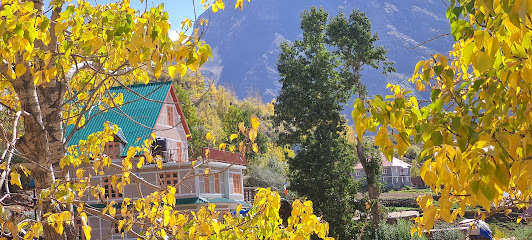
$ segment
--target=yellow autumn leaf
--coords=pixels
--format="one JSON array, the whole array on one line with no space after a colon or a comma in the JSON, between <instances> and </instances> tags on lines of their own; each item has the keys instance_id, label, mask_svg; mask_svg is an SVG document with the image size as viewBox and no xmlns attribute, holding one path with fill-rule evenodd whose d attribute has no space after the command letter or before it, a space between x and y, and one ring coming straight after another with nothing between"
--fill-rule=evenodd
<instances>
[{"instance_id":1,"label":"yellow autumn leaf","mask_svg":"<svg viewBox=\"0 0 532 240\"><path fill-rule=\"evenodd\" d=\"M21 176L18 172L14 171L11 171L10 176L11 179L10 180L11 184L14 185L18 186L22 189L21 181L20 180L20 176Z\"/></svg>"},{"instance_id":2,"label":"yellow autumn leaf","mask_svg":"<svg viewBox=\"0 0 532 240\"><path fill-rule=\"evenodd\" d=\"M213 219L212 223L212 227L214 231L218 234L220 231L220 226L217 221L216 219Z\"/></svg>"},{"instance_id":3,"label":"yellow autumn leaf","mask_svg":"<svg viewBox=\"0 0 532 240\"><path fill-rule=\"evenodd\" d=\"M245 131L244 122L240 122L238 126L239 127L239 131L244 134L245 134Z\"/></svg>"},{"instance_id":4,"label":"yellow autumn leaf","mask_svg":"<svg viewBox=\"0 0 532 240\"><path fill-rule=\"evenodd\" d=\"M76 168L76 176L78 179L82 179L85 171L86 170L82 168L78 168L77 170Z\"/></svg>"},{"instance_id":5,"label":"yellow autumn leaf","mask_svg":"<svg viewBox=\"0 0 532 240\"><path fill-rule=\"evenodd\" d=\"M168 225L170 221L170 211L169 209L165 209L163 213L163 224L164 226L168 226Z\"/></svg>"},{"instance_id":6,"label":"yellow autumn leaf","mask_svg":"<svg viewBox=\"0 0 532 240\"><path fill-rule=\"evenodd\" d=\"M137 168L139 168L139 169L144 165L145 157L141 157L140 156L139 161L137 164Z\"/></svg>"},{"instance_id":7,"label":"yellow autumn leaf","mask_svg":"<svg viewBox=\"0 0 532 240\"><path fill-rule=\"evenodd\" d=\"M22 76L26 71L28 69L23 65L25 64L17 64L15 69L15 73L17 78Z\"/></svg>"},{"instance_id":8,"label":"yellow autumn leaf","mask_svg":"<svg viewBox=\"0 0 532 240\"><path fill-rule=\"evenodd\" d=\"M209 141L213 139L213 135L209 132L206 134L206 138L205 136L206 140L208 140Z\"/></svg>"},{"instance_id":9,"label":"yellow autumn leaf","mask_svg":"<svg viewBox=\"0 0 532 240\"><path fill-rule=\"evenodd\" d=\"M255 153L259 152L258 151L258 148L257 143L253 143L252 148Z\"/></svg>"},{"instance_id":10,"label":"yellow autumn leaf","mask_svg":"<svg viewBox=\"0 0 532 240\"><path fill-rule=\"evenodd\" d=\"M184 29L184 26L187 26L189 29L192 25L192 23L190 19L187 18L181 22L181 29Z\"/></svg>"},{"instance_id":11,"label":"yellow autumn leaf","mask_svg":"<svg viewBox=\"0 0 532 240\"><path fill-rule=\"evenodd\" d=\"M252 128L256 130L257 130L260 124L258 117L254 116L252 116L250 120L251 122Z\"/></svg>"},{"instance_id":12,"label":"yellow autumn leaf","mask_svg":"<svg viewBox=\"0 0 532 240\"><path fill-rule=\"evenodd\" d=\"M237 0L235 4L235 9L238 8L243 9L243 0Z\"/></svg>"},{"instance_id":13,"label":"yellow autumn leaf","mask_svg":"<svg viewBox=\"0 0 532 240\"><path fill-rule=\"evenodd\" d=\"M249 133L248 135L251 142L254 142L257 136L257 131L255 129L251 129L250 128Z\"/></svg>"},{"instance_id":14,"label":"yellow autumn leaf","mask_svg":"<svg viewBox=\"0 0 532 240\"><path fill-rule=\"evenodd\" d=\"M90 240L91 238L91 232L92 228L91 227L87 225L83 225L82 228L83 232L85 236L85 239Z\"/></svg>"},{"instance_id":15,"label":"yellow autumn leaf","mask_svg":"<svg viewBox=\"0 0 532 240\"><path fill-rule=\"evenodd\" d=\"M220 144L219 145L219 150L225 150L225 149L227 145L226 143L222 143Z\"/></svg>"},{"instance_id":16,"label":"yellow autumn leaf","mask_svg":"<svg viewBox=\"0 0 532 240\"><path fill-rule=\"evenodd\" d=\"M230 137L230 141L232 141L239 136L236 134L231 134Z\"/></svg>"},{"instance_id":17,"label":"yellow autumn leaf","mask_svg":"<svg viewBox=\"0 0 532 240\"><path fill-rule=\"evenodd\" d=\"M169 66L168 69L168 74L173 78L175 75L177 71L177 67L173 65L171 66Z\"/></svg>"},{"instance_id":18,"label":"yellow autumn leaf","mask_svg":"<svg viewBox=\"0 0 532 240\"><path fill-rule=\"evenodd\" d=\"M226 9L225 8L225 5L223 1L221 0L216 0L217 9L218 8L222 10Z\"/></svg>"}]
</instances>

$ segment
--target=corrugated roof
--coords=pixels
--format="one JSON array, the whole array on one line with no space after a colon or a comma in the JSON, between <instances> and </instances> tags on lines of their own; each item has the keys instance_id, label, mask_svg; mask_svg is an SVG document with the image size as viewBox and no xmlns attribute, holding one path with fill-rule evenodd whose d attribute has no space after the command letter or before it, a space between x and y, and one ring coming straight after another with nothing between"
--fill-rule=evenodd
<instances>
[{"instance_id":1,"label":"corrugated roof","mask_svg":"<svg viewBox=\"0 0 532 240\"><path fill-rule=\"evenodd\" d=\"M384 155L384 154L381 153L381 158L383 168L384 167L398 166L397 167L407 168L411 167L411 165L399 159L394 157L392 158L392 162L388 161ZM355 166L355 169L363 169L362 165L363 164L359 163Z\"/></svg>"},{"instance_id":2,"label":"corrugated roof","mask_svg":"<svg viewBox=\"0 0 532 240\"><path fill-rule=\"evenodd\" d=\"M243 205L243 207L248 207L250 206L246 202L240 201L235 200L227 198L217 198L207 197L209 198L201 197L195 197L191 198L180 198L176 199L176 204L179 205L195 204L210 203L233 203Z\"/></svg>"},{"instance_id":3,"label":"corrugated roof","mask_svg":"<svg viewBox=\"0 0 532 240\"><path fill-rule=\"evenodd\" d=\"M104 123L108 121L117 125L123 131L119 133L119 138L124 139L127 144L122 152L123 157L127 154L127 149L131 146L138 146L142 144L144 139L148 138L152 132L152 128L154 128L162 107L162 102L164 102L171 86L171 82L156 82L154 83L133 85L129 86L130 90L120 87L114 87L109 90L113 93L123 94L123 104L119 109L112 109L102 113L96 108L87 114L86 119L98 113L86 126L75 133L69 142L69 145L77 144L81 139L87 139L88 135L95 132L102 131L104 127ZM67 134L73 128L71 126L67 128ZM137 141L138 137L141 141ZM154 100L159 102L149 101ZM132 93L133 90L136 94Z\"/></svg>"}]
</instances>

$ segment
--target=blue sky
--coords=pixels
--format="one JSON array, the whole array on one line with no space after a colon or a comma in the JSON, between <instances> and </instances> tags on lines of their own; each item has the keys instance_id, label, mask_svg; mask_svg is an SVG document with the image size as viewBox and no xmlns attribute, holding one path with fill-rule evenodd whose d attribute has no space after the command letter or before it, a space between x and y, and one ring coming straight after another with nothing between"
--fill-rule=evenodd
<instances>
[{"instance_id":1,"label":"blue sky","mask_svg":"<svg viewBox=\"0 0 532 240\"><path fill-rule=\"evenodd\" d=\"M164 10L168 12L170 17L171 29L175 31L180 30L180 22L186 18L194 20L194 14L193 1L195 1L196 8L196 12L197 16L204 12L204 9L199 0L145 0L143 4L138 0L131 0L130 4L134 9L144 10L147 4L148 8L164 3ZM105 4L115 2L118 0L88 0L92 3ZM74 5L77 1L72 1ZM46 7L50 5L45 4ZM49 3L49 0L45 1Z\"/></svg>"},{"instance_id":2,"label":"blue sky","mask_svg":"<svg viewBox=\"0 0 532 240\"><path fill-rule=\"evenodd\" d=\"M148 3L148 8L153 6L157 6L162 3L164 3L164 8L169 14L171 24L171 29L175 31L180 29L181 21L185 19L185 18L194 19L194 14L193 1L195 1L197 17L198 16L205 11L202 4L201 6L200 0L146 0L142 5L139 0L131 0L131 6L136 9L144 10L147 1ZM96 2L101 4L104 2L102 0ZM106 0L106 2L115 2L110 0Z\"/></svg>"}]
</instances>

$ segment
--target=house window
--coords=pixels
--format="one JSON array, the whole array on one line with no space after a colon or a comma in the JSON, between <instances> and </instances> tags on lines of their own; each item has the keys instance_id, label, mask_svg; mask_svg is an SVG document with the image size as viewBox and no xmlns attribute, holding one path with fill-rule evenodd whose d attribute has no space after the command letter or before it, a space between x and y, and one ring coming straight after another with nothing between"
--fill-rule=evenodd
<instances>
[{"instance_id":1,"label":"house window","mask_svg":"<svg viewBox=\"0 0 532 240\"><path fill-rule=\"evenodd\" d=\"M383 176L382 180L385 184L386 182L386 178L384 177Z\"/></svg>"},{"instance_id":2,"label":"house window","mask_svg":"<svg viewBox=\"0 0 532 240\"><path fill-rule=\"evenodd\" d=\"M210 193L210 180L209 182L210 178L209 180L210 176L208 175L204 175L204 192L206 193Z\"/></svg>"},{"instance_id":3,"label":"house window","mask_svg":"<svg viewBox=\"0 0 532 240\"><path fill-rule=\"evenodd\" d=\"M233 174L233 193L238 194L242 194L241 176L240 174Z\"/></svg>"},{"instance_id":4,"label":"house window","mask_svg":"<svg viewBox=\"0 0 532 240\"><path fill-rule=\"evenodd\" d=\"M387 174L387 169L383 169L382 172L383 174Z\"/></svg>"},{"instance_id":5,"label":"house window","mask_svg":"<svg viewBox=\"0 0 532 240\"><path fill-rule=\"evenodd\" d=\"M104 197L110 199L118 198L122 198L123 196L124 195L117 190L113 188L111 178L106 178L103 180L103 184L102 184L105 191Z\"/></svg>"},{"instance_id":6,"label":"house window","mask_svg":"<svg viewBox=\"0 0 532 240\"><path fill-rule=\"evenodd\" d=\"M173 126L174 126L175 122L174 124L174 115L173 106L167 106L167 121L168 125Z\"/></svg>"},{"instance_id":7,"label":"house window","mask_svg":"<svg viewBox=\"0 0 532 240\"><path fill-rule=\"evenodd\" d=\"M183 153L181 142L177 142L177 147L176 152L177 158L177 162L182 162L183 160Z\"/></svg>"},{"instance_id":8,"label":"house window","mask_svg":"<svg viewBox=\"0 0 532 240\"><path fill-rule=\"evenodd\" d=\"M120 147L120 142L109 142L105 144L104 153L106 155L110 158L120 158L120 154L121 150Z\"/></svg>"},{"instance_id":9,"label":"house window","mask_svg":"<svg viewBox=\"0 0 532 240\"><path fill-rule=\"evenodd\" d=\"M399 178L397 177L395 177L395 182L398 183L399 182Z\"/></svg>"},{"instance_id":10,"label":"house window","mask_svg":"<svg viewBox=\"0 0 532 240\"><path fill-rule=\"evenodd\" d=\"M165 187L170 186L175 186L179 182L178 173L179 172L172 172L170 173L160 173L159 176L160 181L160 185Z\"/></svg>"},{"instance_id":11,"label":"house window","mask_svg":"<svg viewBox=\"0 0 532 240\"><path fill-rule=\"evenodd\" d=\"M215 189L215 193L220 193L220 184L219 173L215 173L214 176Z\"/></svg>"},{"instance_id":12,"label":"house window","mask_svg":"<svg viewBox=\"0 0 532 240\"><path fill-rule=\"evenodd\" d=\"M356 171L356 176L360 176L361 175L360 171Z\"/></svg>"}]
</instances>

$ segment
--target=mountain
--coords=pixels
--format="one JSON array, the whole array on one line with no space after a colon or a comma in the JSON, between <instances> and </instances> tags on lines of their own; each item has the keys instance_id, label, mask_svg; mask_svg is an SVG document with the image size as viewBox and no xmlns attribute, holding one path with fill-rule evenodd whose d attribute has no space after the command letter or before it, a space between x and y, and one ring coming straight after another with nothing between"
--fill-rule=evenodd
<instances>
[{"instance_id":1,"label":"mountain","mask_svg":"<svg viewBox=\"0 0 532 240\"><path fill-rule=\"evenodd\" d=\"M284 41L293 41L302 37L300 26L300 13L311 6L321 6L333 16L341 11L348 15L354 8L365 12L372 22L372 30L378 33L380 39L377 44L382 45L387 49L389 59L394 62L398 72L383 76L380 70L364 69L362 79L371 94L389 95L389 91L385 87L388 82L415 89L408 81L417 62L436 53L444 53L451 50L453 41L451 36L441 37L416 47L423 42L451 31L445 16L446 7L442 1L434 0L320 0L254 0L250 2L245 1L244 10L233 9L234 2L226 1L226 11L214 14L208 10L199 17L209 19L209 25L201 38L213 48L213 59L205 64L202 68L203 75L222 85L232 88L240 98L245 98L251 93L259 93L266 102L276 97L281 87L279 81L280 77L276 68L277 59L280 52L280 44Z\"/></svg>"}]
</instances>

